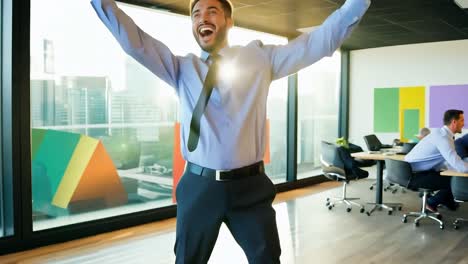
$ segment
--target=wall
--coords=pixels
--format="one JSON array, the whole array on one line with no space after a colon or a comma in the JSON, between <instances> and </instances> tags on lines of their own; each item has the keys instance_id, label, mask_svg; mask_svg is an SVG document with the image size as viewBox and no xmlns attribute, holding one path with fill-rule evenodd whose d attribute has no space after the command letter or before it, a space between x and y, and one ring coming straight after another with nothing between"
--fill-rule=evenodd
<instances>
[{"instance_id":1,"label":"wall","mask_svg":"<svg viewBox=\"0 0 468 264\"><path fill-rule=\"evenodd\" d=\"M365 148L363 136L374 133L373 128L373 116L374 106L373 102L374 88L420 86L426 86L426 110L425 125L429 125L428 91L431 85L451 85L468 84L468 40L462 40L397 46L351 51L350 80L350 116L349 139ZM375 133L383 143L391 143L393 139L399 137L399 133Z\"/></svg>"}]
</instances>

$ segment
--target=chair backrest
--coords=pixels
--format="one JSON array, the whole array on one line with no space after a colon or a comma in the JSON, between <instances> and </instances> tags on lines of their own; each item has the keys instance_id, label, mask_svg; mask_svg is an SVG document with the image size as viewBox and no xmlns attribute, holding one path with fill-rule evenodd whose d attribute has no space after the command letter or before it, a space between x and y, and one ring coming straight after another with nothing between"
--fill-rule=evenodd
<instances>
[{"instance_id":1,"label":"chair backrest","mask_svg":"<svg viewBox=\"0 0 468 264\"><path fill-rule=\"evenodd\" d=\"M451 187L453 195L455 199L456 200L468 202L468 178L466 177L461 177L453 176L451 180Z\"/></svg>"},{"instance_id":2,"label":"chair backrest","mask_svg":"<svg viewBox=\"0 0 468 264\"><path fill-rule=\"evenodd\" d=\"M364 136L364 140L366 144L369 151L377 151L381 149L382 148L382 144L375 134L370 134L372 135L368 135Z\"/></svg>"},{"instance_id":3,"label":"chair backrest","mask_svg":"<svg viewBox=\"0 0 468 264\"><path fill-rule=\"evenodd\" d=\"M408 162L399 160L390 159L386 158L388 159L385 159L386 173L386 180L392 183L394 183L404 187L409 187L410 182L412 178L413 174L411 166Z\"/></svg>"},{"instance_id":4,"label":"chair backrest","mask_svg":"<svg viewBox=\"0 0 468 264\"><path fill-rule=\"evenodd\" d=\"M333 180L338 180L340 179L345 180L347 179L344 167L344 163L338 151L338 146L328 142L322 141L321 144L321 154L320 158L323 172L325 176Z\"/></svg>"}]
</instances>

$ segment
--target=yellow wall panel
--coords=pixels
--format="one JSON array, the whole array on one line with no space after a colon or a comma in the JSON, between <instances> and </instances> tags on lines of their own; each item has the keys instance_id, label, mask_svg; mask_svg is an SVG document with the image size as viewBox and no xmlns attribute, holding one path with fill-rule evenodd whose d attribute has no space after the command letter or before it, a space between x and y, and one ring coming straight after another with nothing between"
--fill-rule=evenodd
<instances>
[{"instance_id":1,"label":"yellow wall panel","mask_svg":"<svg viewBox=\"0 0 468 264\"><path fill-rule=\"evenodd\" d=\"M400 103L399 107L400 139L405 142L410 139L403 136L404 126L404 111L408 109L419 109L419 129L425 126L425 86L419 86L417 87L400 87L399 98Z\"/></svg>"}]
</instances>

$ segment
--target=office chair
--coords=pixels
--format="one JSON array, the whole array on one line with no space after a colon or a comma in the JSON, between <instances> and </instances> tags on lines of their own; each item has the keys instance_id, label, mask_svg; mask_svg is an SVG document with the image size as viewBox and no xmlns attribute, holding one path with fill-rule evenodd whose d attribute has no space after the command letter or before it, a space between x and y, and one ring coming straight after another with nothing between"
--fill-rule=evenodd
<instances>
[{"instance_id":1,"label":"office chair","mask_svg":"<svg viewBox=\"0 0 468 264\"><path fill-rule=\"evenodd\" d=\"M451 187L454 198L456 202L468 202L468 178L463 177L459 177L453 176L451 182ZM462 218L456 218L453 223L453 227L456 229L460 228L459 227L459 223L462 222L468 222L468 219Z\"/></svg>"},{"instance_id":2,"label":"office chair","mask_svg":"<svg viewBox=\"0 0 468 264\"><path fill-rule=\"evenodd\" d=\"M419 221L424 218L428 218L433 220L439 223L440 229L444 229L444 224L441 220L442 216L438 213L431 213L426 210L426 203L429 193L436 191L430 189L424 188L420 188L412 183L413 172L409 163L404 161L389 159L385 159L385 161L387 172L387 180L393 183L404 187L410 190L421 192L423 193L422 198L422 204L420 212L410 212L403 215L402 222L405 223L407 222L407 217L416 217L414 224L416 227L419 226Z\"/></svg>"},{"instance_id":3,"label":"office chair","mask_svg":"<svg viewBox=\"0 0 468 264\"><path fill-rule=\"evenodd\" d=\"M320 157L323 172L326 177L330 179L343 182L342 197L336 198L327 198L326 205L330 211L336 204L343 203L347 204L347 212L351 211L353 205L359 207L362 214L365 211L364 206L360 204L353 201L353 200L357 200L360 198L350 198L346 196L346 192L347 184L353 179L357 179L352 176L346 172L344 163L343 159L340 154L338 148L340 147L328 142L322 141L321 145L322 149L322 153Z\"/></svg>"},{"instance_id":4,"label":"office chair","mask_svg":"<svg viewBox=\"0 0 468 264\"><path fill-rule=\"evenodd\" d=\"M405 188L403 186L391 183L387 183L389 184L383 188L384 191L388 191L387 190L391 191L392 194L395 194L399 189L402 193L406 193ZM414 147L417 143L411 142L404 142L406 143L402 143L402 149L398 152L395 154L405 155L409 153Z\"/></svg>"}]
</instances>

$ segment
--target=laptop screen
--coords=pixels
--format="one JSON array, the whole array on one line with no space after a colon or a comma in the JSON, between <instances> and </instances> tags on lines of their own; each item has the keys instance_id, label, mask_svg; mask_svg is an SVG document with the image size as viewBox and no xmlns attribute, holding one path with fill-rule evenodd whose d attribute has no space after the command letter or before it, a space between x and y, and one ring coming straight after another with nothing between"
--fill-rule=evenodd
<instances>
[{"instance_id":1,"label":"laptop screen","mask_svg":"<svg viewBox=\"0 0 468 264\"><path fill-rule=\"evenodd\" d=\"M369 151L377 151L381 149L382 147L382 145L380 141L376 136L376 135L373 134L371 135L364 136L364 140L365 140L367 147Z\"/></svg>"}]
</instances>

